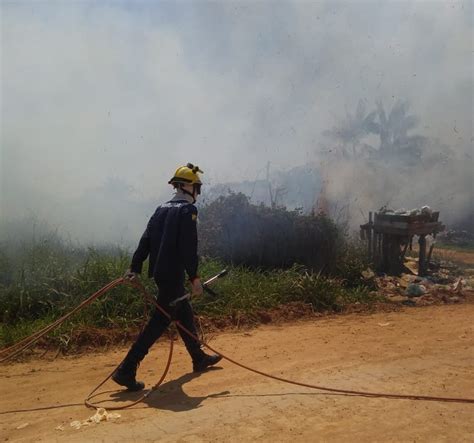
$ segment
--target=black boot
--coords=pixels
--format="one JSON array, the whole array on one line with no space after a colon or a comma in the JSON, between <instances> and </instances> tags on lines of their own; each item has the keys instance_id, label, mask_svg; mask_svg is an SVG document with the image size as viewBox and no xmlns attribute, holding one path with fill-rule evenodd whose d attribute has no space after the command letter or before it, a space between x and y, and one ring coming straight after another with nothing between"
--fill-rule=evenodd
<instances>
[{"instance_id":1,"label":"black boot","mask_svg":"<svg viewBox=\"0 0 474 443\"><path fill-rule=\"evenodd\" d=\"M210 355L208 355L203 352L198 358L194 359L193 360L193 372L202 372L206 370L207 368L216 364L222 359L222 356L216 354Z\"/></svg>"},{"instance_id":2,"label":"black boot","mask_svg":"<svg viewBox=\"0 0 474 443\"><path fill-rule=\"evenodd\" d=\"M139 365L139 361L127 355L127 356L124 360L116 370L112 376L112 380L118 384L126 387L131 391L138 391L144 389L145 385L143 382L136 380L136 372Z\"/></svg>"}]
</instances>

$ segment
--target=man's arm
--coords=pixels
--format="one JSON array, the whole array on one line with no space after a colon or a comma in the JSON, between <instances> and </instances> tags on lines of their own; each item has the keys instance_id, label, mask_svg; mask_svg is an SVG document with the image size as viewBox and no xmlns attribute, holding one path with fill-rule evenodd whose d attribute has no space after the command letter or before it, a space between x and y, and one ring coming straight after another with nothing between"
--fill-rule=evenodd
<instances>
[{"instance_id":1,"label":"man's arm","mask_svg":"<svg viewBox=\"0 0 474 443\"><path fill-rule=\"evenodd\" d=\"M151 219L139 242L139 244L134 254L133 253L132 261L130 266L130 270L132 273L136 273L140 274L142 271L142 267L143 263L147 258L149 254L150 250L150 227Z\"/></svg>"},{"instance_id":2,"label":"man's arm","mask_svg":"<svg viewBox=\"0 0 474 443\"><path fill-rule=\"evenodd\" d=\"M180 216L180 224L178 246L180 255L183 262L190 281L194 280L199 277L197 273L198 265L198 261L197 248L198 244L197 231L197 208L193 205L188 205L182 209Z\"/></svg>"}]
</instances>

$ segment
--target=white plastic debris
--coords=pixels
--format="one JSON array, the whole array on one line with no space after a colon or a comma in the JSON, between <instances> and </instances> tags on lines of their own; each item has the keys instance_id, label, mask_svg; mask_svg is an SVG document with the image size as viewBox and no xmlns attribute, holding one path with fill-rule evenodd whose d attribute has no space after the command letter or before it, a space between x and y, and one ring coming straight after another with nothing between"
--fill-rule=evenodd
<instances>
[{"instance_id":1,"label":"white plastic debris","mask_svg":"<svg viewBox=\"0 0 474 443\"><path fill-rule=\"evenodd\" d=\"M30 423L26 422L16 427L17 430L20 430L25 428L30 425L28 424Z\"/></svg>"},{"instance_id":2,"label":"white plastic debris","mask_svg":"<svg viewBox=\"0 0 474 443\"><path fill-rule=\"evenodd\" d=\"M407 214L405 213L407 212L405 208L401 208L399 209L395 211L394 210L394 214L399 215Z\"/></svg>"},{"instance_id":3,"label":"white plastic debris","mask_svg":"<svg viewBox=\"0 0 474 443\"><path fill-rule=\"evenodd\" d=\"M63 425L59 425L54 429L60 431L64 431L65 429Z\"/></svg>"},{"instance_id":4,"label":"white plastic debris","mask_svg":"<svg viewBox=\"0 0 474 443\"><path fill-rule=\"evenodd\" d=\"M424 215L430 216L431 217L433 213L432 209L430 207L425 205L421 209L421 213Z\"/></svg>"},{"instance_id":5,"label":"white plastic debris","mask_svg":"<svg viewBox=\"0 0 474 443\"><path fill-rule=\"evenodd\" d=\"M466 286L466 280L465 280L461 277L457 279L457 280L452 287L452 289L456 292L461 292L463 288L463 286Z\"/></svg>"},{"instance_id":6,"label":"white plastic debris","mask_svg":"<svg viewBox=\"0 0 474 443\"><path fill-rule=\"evenodd\" d=\"M79 429L83 426L87 426L91 423L82 422L77 420L70 422L70 426L74 428L75 429Z\"/></svg>"},{"instance_id":7,"label":"white plastic debris","mask_svg":"<svg viewBox=\"0 0 474 443\"><path fill-rule=\"evenodd\" d=\"M103 408L98 408L95 414L87 419L83 421L76 420L71 422L69 425L75 429L80 429L81 427L88 426L92 424L96 424L102 421L108 421L117 419L121 417L121 415L117 413L109 413Z\"/></svg>"},{"instance_id":8,"label":"white plastic debris","mask_svg":"<svg viewBox=\"0 0 474 443\"><path fill-rule=\"evenodd\" d=\"M369 280L375 277L375 275L374 271L371 270L373 269L367 268L366 270L361 272L361 276L362 275L364 279Z\"/></svg>"},{"instance_id":9,"label":"white plastic debris","mask_svg":"<svg viewBox=\"0 0 474 443\"><path fill-rule=\"evenodd\" d=\"M389 214L409 216L413 216L424 215L430 217L432 217L433 213L433 211L430 207L425 205L421 209L419 208L415 208L408 210L404 209L406 208L402 208L395 210L389 209L385 207L382 207L379 211L380 214Z\"/></svg>"},{"instance_id":10,"label":"white plastic debris","mask_svg":"<svg viewBox=\"0 0 474 443\"><path fill-rule=\"evenodd\" d=\"M387 214L394 213L394 210L390 208L389 209L386 205L384 206L379 209L379 213L382 214Z\"/></svg>"}]
</instances>

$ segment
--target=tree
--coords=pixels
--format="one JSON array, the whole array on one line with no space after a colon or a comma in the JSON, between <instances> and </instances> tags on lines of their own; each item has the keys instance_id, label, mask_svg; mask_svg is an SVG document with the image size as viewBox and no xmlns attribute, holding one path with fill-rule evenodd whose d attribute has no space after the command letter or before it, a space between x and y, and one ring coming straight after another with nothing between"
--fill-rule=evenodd
<instances>
[{"instance_id":1,"label":"tree","mask_svg":"<svg viewBox=\"0 0 474 443\"><path fill-rule=\"evenodd\" d=\"M367 114L366 109L366 105L363 100L359 100L357 107L354 113L349 112L346 108L346 116L340 123L333 128L322 133L338 143L344 158L356 158L362 155L364 152L373 150L373 148L361 141L369 132L370 128L374 128L375 123L374 120L377 114L375 110Z\"/></svg>"},{"instance_id":2,"label":"tree","mask_svg":"<svg viewBox=\"0 0 474 443\"><path fill-rule=\"evenodd\" d=\"M409 105L407 101L399 101L395 103L387 117L384 107L380 100L376 104L377 121L374 119L369 122L367 128L369 132L379 135L380 139L380 143L378 153L381 158L391 158L396 156L403 160L416 161L420 159L423 147L426 142L426 138L419 135L408 135L409 131L413 130L418 124L418 119L415 115L408 115Z\"/></svg>"},{"instance_id":3,"label":"tree","mask_svg":"<svg viewBox=\"0 0 474 443\"><path fill-rule=\"evenodd\" d=\"M360 100L354 113L347 111L344 119L338 125L322 133L337 143L337 148L341 151L343 158L348 159L366 158L386 160L398 159L403 163L414 164L420 161L423 148L426 144L427 139L420 135L411 135L410 132L418 126L418 120L416 116L409 114L409 105L407 101L397 101L388 114L388 116L381 101L376 102L376 108L367 113L365 101ZM364 141L369 134L377 134L380 139L378 149Z\"/></svg>"}]
</instances>

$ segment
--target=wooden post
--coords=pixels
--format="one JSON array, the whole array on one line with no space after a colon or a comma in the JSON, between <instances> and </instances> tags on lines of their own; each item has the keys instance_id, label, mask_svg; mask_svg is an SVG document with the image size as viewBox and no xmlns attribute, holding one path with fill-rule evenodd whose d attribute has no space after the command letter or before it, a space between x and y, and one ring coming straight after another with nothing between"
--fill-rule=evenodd
<instances>
[{"instance_id":1,"label":"wooden post","mask_svg":"<svg viewBox=\"0 0 474 443\"><path fill-rule=\"evenodd\" d=\"M432 255L435 244L434 241L430 246L426 262L426 263L428 267L431 260Z\"/></svg>"},{"instance_id":2,"label":"wooden post","mask_svg":"<svg viewBox=\"0 0 474 443\"><path fill-rule=\"evenodd\" d=\"M400 259L403 265L404 259L409 245L409 241L410 241L407 237L407 241L401 253L400 258Z\"/></svg>"},{"instance_id":3,"label":"wooden post","mask_svg":"<svg viewBox=\"0 0 474 443\"><path fill-rule=\"evenodd\" d=\"M378 234L374 231L373 235L372 248L372 254L374 266L376 266L377 262L377 250L378 238Z\"/></svg>"},{"instance_id":4,"label":"wooden post","mask_svg":"<svg viewBox=\"0 0 474 443\"><path fill-rule=\"evenodd\" d=\"M377 247L378 243L380 234L379 234L375 231L376 213L374 213L373 218L373 230L374 234L373 239L373 246L372 244L373 249L372 254L374 258L373 261L376 267L378 263L378 260Z\"/></svg>"},{"instance_id":5,"label":"wooden post","mask_svg":"<svg viewBox=\"0 0 474 443\"><path fill-rule=\"evenodd\" d=\"M378 254L379 262L380 263L382 259L382 254L383 238L383 234L379 234L379 250Z\"/></svg>"},{"instance_id":6,"label":"wooden post","mask_svg":"<svg viewBox=\"0 0 474 443\"><path fill-rule=\"evenodd\" d=\"M419 260L418 271L418 275L421 276L425 275L426 271L426 240L425 235L420 235L419 238Z\"/></svg>"},{"instance_id":7,"label":"wooden post","mask_svg":"<svg viewBox=\"0 0 474 443\"><path fill-rule=\"evenodd\" d=\"M382 244L381 265L381 270L386 273L388 273L389 269L389 236L386 234L382 234Z\"/></svg>"},{"instance_id":8,"label":"wooden post","mask_svg":"<svg viewBox=\"0 0 474 443\"><path fill-rule=\"evenodd\" d=\"M369 212L369 227L367 232L368 234L368 256L369 260L373 259L372 249L373 239L373 223L372 212Z\"/></svg>"}]
</instances>

